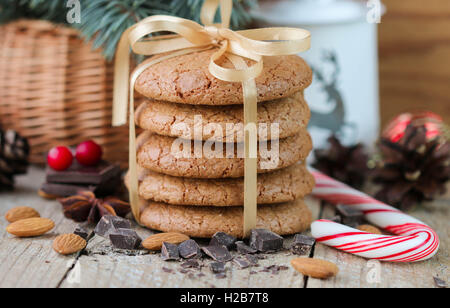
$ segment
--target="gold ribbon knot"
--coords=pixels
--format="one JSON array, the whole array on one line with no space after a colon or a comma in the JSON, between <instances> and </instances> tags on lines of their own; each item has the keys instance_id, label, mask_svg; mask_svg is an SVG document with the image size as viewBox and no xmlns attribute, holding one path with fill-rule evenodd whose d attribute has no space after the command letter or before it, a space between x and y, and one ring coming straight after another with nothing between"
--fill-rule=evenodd
<instances>
[{"instance_id":1,"label":"gold ribbon knot","mask_svg":"<svg viewBox=\"0 0 450 308\"><path fill-rule=\"evenodd\" d=\"M145 19L126 30L119 41L115 63L113 115L113 126L126 124L128 101L129 101L130 152L129 163L129 183L130 201L135 219L140 222L136 152L136 140L134 118L134 84L141 73L153 65L170 58L216 47L219 49L210 57L209 70L214 77L227 82L241 82L243 86L244 108L244 126L257 124L257 90L255 80L261 73L263 69L263 56L275 56L296 54L309 49L310 45L310 33L306 30L294 28L270 28L236 31L229 30L232 8L232 0L205 0L201 12L201 21L204 26L190 20L171 16L153 16ZM255 227L257 210L256 197L257 162L256 157L250 157L250 153L256 153L257 143L257 136L245 131L244 220L244 235L248 235L249 230ZM166 53L167 54L137 67L128 82L130 62L130 47L135 54L151 56ZM234 69L226 68L216 63L223 57L228 58L235 67ZM220 5L221 24L214 24L214 18ZM147 37L161 32L171 32L176 34ZM248 66L244 59L254 60L255 64Z\"/></svg>"}]
</instances>

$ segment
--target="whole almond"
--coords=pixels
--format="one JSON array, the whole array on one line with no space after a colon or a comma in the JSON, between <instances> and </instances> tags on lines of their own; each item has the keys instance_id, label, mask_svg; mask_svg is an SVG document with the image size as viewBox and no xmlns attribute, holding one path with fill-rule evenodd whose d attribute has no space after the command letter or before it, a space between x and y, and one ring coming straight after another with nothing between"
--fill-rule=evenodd
<instances>
[{"instance_id":1,"label":"whole almond","mask_svg":"<svg viewBox=\"0 0 450 308\"><path fill-rule=\"evenodd\" d=\"M357 227L357 229L364 232L368 232L368 233L381 235L382 233L377 227L370 225L361 225Z\"/></svg>"},{"instance_id":2,"label":"whole almond","mask_svg":"<svg viewBox=\"0 0 450 308\"><path fill-rule=\"evenodd\" d=\"M57 237L56 237L53 243L53 249L60 254L65 255L67 255L75 253L80 251L85 248L87 244L86 240L75 234L64 234Z\"/></svg>"},{"instance_id":3,"label":"whole almond","mask_svg":"<svg viewBox=\"0 0 450 308\"><path fill-rule=\"evenodd\" d=\"M306 276L309 276L315 278L322 279L326 279L335 276L339 272L339 268L333 263L323 260L319 259L305 258L296 258L291 261L291 265L295 268L294 269Z\"/></svg>"},{"instance_id":4,"label":"whole almond","mask_svg":"<svg viewBox=\"0 0 450 308\"><path fill-rule=\"evenodd\" d=\"M20 207L16 207L10 210L5 214L5 218L8 222L12 223L20 220L29 218L40 217L40 214L34 209L30 207L22 206Z\"/></svg>"},{"instance_id":5,"label":"whole almond","mask_svg":"<svg viewBox=\"0 0 450 308\"><path fill-rule=\"evenodd\" d=\"M190 239L189 238L189 237L183 234L174 232L171 232L167 233L161 233L155 234L149 237L142 242L142 246L147 249L150 250L161 250L162 246L162 243L165 242L173 244L178 244L183 242Z\"/></svg>"},{"instance_id":6,"label":"whole almond","mask_svg":"<svg viewBox=\"0 0 450 308\"><path fill-rule=\"evenodd\" d=\"M49 219L43 218L28 218L21 220L17 221L7 226L6 231L9 233L19 237L33 237L42 235L53 229L55 225L53 221Z\"/></svg>"}]
</instances>

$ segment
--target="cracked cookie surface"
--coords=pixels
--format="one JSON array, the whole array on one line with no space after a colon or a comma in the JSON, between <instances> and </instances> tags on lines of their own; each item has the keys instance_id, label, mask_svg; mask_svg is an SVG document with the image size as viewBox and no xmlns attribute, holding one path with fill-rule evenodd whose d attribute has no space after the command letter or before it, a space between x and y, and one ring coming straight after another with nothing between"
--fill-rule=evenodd
<instances>
[{"instance_id":1,"label":"cracked cookie surface","mask_svg":"<svg viewBox=\"0 0 450 308\"><path fill-rule=\"evenodd\" d=\"M147 170L139 169L139 176L140 181L139 188L139 194L143 199L177 205L206 206L242 206L244 203L244 183L243 178L229 179L197 179L177 177L162 174ZM258 193L257 200L258 204L271 204L292 201L303 197L311 192L315 184L314 179L303 164L296 164L296 165L270 173L262 174L258 175Z\"/></svg>"},{"instance_id":2,"label":"cracked cookie surface","mask_svg":"<svg viewBox=\"0 0 450 308\"><path fill-rule=\"evenodd\" d=\"M195 106L147 99L136 110L136 124L142 128L161 135L189 139L237 142L243 142L243 107L239 105L231 106ZM258 105L258 121L260 129L258 140L266 140L290 137L298 133L307 126L310 116L310 110L300 91L286 98L264 102ZM279 132L278 136L272 136L272 126L273 122L278 125ZM202 133L200 138L194 138L195 132L200 130Z\"/></svg>"},{"instance_id":3,"label":"cracked cookie surface","mask_svg":"<svg viewBox=\"0 0 450 308\"><path fill-rule=\"evenodd\" d=\"M243 229L243 207L200 207L169 205L163 203L149 202L141 200L141 206L145 208L142 213L140 219L142 224L151 229L159 230L165 232L179 232L193 237L208 238L212 237L216 232L221 231L240 238L242 237ZM312 221L312 213L302 199L292 202L273 205L266 205L258 206L257 228L261 228L268 229L278 234L283 235L293 234L302 232L309 228Z\"/></svg>"},{"instance_id":4,"label":"cracked cookie surface","mask_svg":"<svg viewBox=\"0 0 450 308\"><path fill-rule=\"evenodd\" d=\"M210 74L208 67L212 54L216 52L216 48L208 50L172 58L156 64L145 70L136 81L135 88L141 95L158 100L197 105L226 105L243 104L242 84L237 82L226 82L217 79ZM256 83L259 102L271 100L289 96L304 89L312 83L312 71L303 59L295 55L289 56L264 57L264 69L260 76L255 79ZM217 62L227 68L233 68L231 62L225 58ZM251 61L246 59L247 65L252 65ZM152 61L153 57L143 62Z\"/></svg>"},{"instance_id":5,"label":"cracked cookie surface","mask_svg":"<svg viewBox=\"0 0 450 308\"><path fill-rule=\"evenodd\" d=\"M235 178L244 176L243 144L222 144L222 149L213 147L215 143L209 144L205 142L185 140L154 134L146 131L137 138L138 147L137 162L142 168L169 175L192 178ZM264 142L264 147L260 146L258 152L258 173L265 173L291 166L306 159L312 148L312 140L306 129L301 129L300 134L277 141ZM227 145L232 148L227 152ZM240 147L240 152L235 148Z\"/></svg>"}]
</instances>

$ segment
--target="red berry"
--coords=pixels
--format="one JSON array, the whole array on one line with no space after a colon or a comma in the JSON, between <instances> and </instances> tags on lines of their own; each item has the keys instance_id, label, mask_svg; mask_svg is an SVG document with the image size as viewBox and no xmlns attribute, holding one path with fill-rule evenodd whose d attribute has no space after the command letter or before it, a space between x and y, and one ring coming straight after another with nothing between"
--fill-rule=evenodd
<instances>
[{"instance_id":1,"label":"red berry","mask_svg":"<svg viewBox=\"0 0 450 308\"><path fill-rule=\"evenodd\" d=\"M103 153L102 149L98 144L93 141L89 140L89 141L84 142L79 145L76 150L76 158L80 164L81 164L85 166L92 166L96 165L101 161Z\"/></svg>"},{"instance_id":2,"label":"red berry","mask_svg":"<svg viewBox=\"0 0 450 308\"><path fill-rule=\"evenodd\" d=\"M63 171L69 168L72 164L73 160L73 156L71 151L66 147L62 146L58 146L50 150L47 157L47 162L49 166L53 169L57 171Z\"/></svg>"}]
</instances>

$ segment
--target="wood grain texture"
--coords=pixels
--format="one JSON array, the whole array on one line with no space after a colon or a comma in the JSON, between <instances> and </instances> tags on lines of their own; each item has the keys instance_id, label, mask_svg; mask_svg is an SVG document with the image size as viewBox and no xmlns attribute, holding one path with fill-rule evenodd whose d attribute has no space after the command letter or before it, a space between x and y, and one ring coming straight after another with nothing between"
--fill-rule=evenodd
<instances>
[{"instance_id":1,"label":"wood grain texture","mask_svg":"<svg viewBox=\"0 0 450 308\"><path fill-rule=\"evenodd\" d=\"M67 288L90 287L191 287L195 288L226 287L242 288L253 287L291 287L295 288L320 287L434 287L433 276L438 276L448 282L449 250L448 206L450 199L448 195L411 213L431 225L438 231L442 244L438 255L430 261L413 264L397 264L381 263L381 280L379 284L368 283L366 279L369 269L366 260L346 254L319 244L315 246L314 256L334 262L340 267L340 272L336 278L324 281L310 278L306 279L290 267L290 260L296 257L286 250L269 256L264 260L260 260L260 266L247 269L238 269L234 263L227 263L226 279L219 279L212 274L208 266L211 260L205 258L201 271L189 270L193 274L180 272L181 264L177 262L162 262L160 255L144 251L128 252L114 250L105 239L95 236L89 240L88 246L80 255L62 256L53 251L52 242L58 234L73 232L76 224L64 218L60 206L57 202L40 199L35 192L44 179L44 170L33 168L28 176L19 178L17 189L14 193L5 193L1 194L0 213L1 217L11 208L20 205L30 206L38 210L42 216L54 219L57 228L45 236L31 239L19 239L5 233L7 222L3 217L0 218L0 287L60 287ZM334 209L329 207L322 210L318 200L308 198L307 203L312 209L314 218L322 217L329 218L334 214ZM275 274L260 271L272 264L288 266L287 270ZM143 239L153 232L136 226L135 228ZM163 268L171 269L173 273L167 273ZM250 275L251 271L258 272Z\"/></svg>"},{"instance_id":2,"label":"wood grain texture","mask_svg":"<svg viewBox=\"0 0 450 308\"><path fill-rule=\"evenodd\" d=\"M39 185L44 179L44 173L40 170L33 169L28 176L18 178L15 192L2 193L1 197L0 206L0 287L57 287L69 269L73 264L76 257L75 255L63 257L57 254L52 248L53 239L59 234L66 233L71 233L75 228L75 224L67 220L63 217L60 205L56 202L50 202L42 199L37 196L37 189ZM17 238L5 232L5 229L8 223L4 218L4 214L10 209L17 206L29 206L34 208L40 213L41 217L50 218L55 222L55 228L44 236L33 238Z\"/></svg>"},{"instance_id":3,"label":"wood grain texture","mask_svg":"<svg viewBox=\"0 0 450 308\"><path fill-rule=\"evenodd\" d=\"M420 0L383 0L387 8L387 13L383 18L379 28L380 54L380 89L381 99L380 103L382 122L382 128L394 117L402 112L418 110L427 110L435 112L441 115L446 123L450 123L450 2L446 0L432 0L424 2Z\"/></svg>"}]
</instances>

